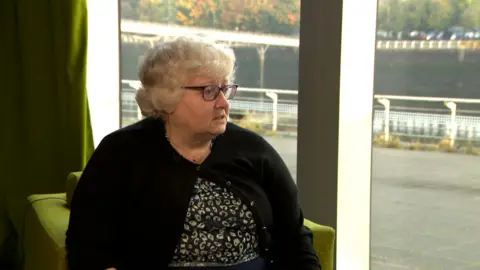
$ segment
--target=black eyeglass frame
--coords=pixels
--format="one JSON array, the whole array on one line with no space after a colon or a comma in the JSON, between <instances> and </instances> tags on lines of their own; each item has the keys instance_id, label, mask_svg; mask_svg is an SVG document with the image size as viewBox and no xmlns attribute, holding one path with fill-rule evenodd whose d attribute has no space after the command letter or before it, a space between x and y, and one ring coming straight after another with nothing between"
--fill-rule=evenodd
<instances>
[{"instance_id":1,"label":"black eyeglass frame","mask_svg":"<svg viewBox=\"0 0 480 270\"><path fill-rule=\"evenodd\" d=\"M225 96L226 91L230 88L232 91L231 95L226 100L230 100L234 98L236 94L238 88L238 84L230 84L228 85L219 86L217 85L211 85L191 86L183 86L182 88L190 90L195 90L202 91L202 98L206 101L210 101L215 100L218 96L220 92L220 91L224 93ZM205 96L205 92L208 87L212 87L212 88L216 89L214 95L211 99L207 99Z\"/></svg>"}]
</instances>

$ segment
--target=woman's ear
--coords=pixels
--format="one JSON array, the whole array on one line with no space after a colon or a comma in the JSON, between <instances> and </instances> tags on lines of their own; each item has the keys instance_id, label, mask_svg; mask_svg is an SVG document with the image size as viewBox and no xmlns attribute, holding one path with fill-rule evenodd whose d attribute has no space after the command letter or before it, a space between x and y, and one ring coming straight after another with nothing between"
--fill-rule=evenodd
<instances>
[{"instance_id":1,"label":"woman's ear","mask_svg":"<svg viewBox=\"0 0 480 270\"><path fill-rule=\"evenodd\" d=\"M171 117L175 110L173 107L169 107L171 108L167 108L163 109L163 117L165 122L168 122L169 118Z\"/></svg>"},{"instance_id":2,"label":"woman's ear","mask_svg":"<svg viewBox=\"0 0 480 270\"><path fill-rule=\"evenodd\" d=\"M164 110L165 114L169 116L169 115L173 114L175 110L174 110L173 106L172 108L168 108Z\"/></svg>"}]
</instances>

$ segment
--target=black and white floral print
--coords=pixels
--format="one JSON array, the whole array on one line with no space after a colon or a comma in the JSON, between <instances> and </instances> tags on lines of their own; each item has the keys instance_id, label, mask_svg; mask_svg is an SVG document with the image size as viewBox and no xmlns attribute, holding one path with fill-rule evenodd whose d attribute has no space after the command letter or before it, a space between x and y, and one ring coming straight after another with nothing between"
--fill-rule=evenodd
<instances>
[{"instance_id":1,"label":"black and white floral print","mask_svg":"<svg viewBox=\"0 0 480 270\"><path fill-rule=\"evenodd\" d=\"M197 266L215 266L232 265L251 260L259 256L259 246L256 231L256 225L251 212L245 204L231 192L224 188L210 181L199 178L196 183L188 208L184 225L184 231L174 253L174 256L170 265L174 267Z\"/></svg>"}]
</instances>

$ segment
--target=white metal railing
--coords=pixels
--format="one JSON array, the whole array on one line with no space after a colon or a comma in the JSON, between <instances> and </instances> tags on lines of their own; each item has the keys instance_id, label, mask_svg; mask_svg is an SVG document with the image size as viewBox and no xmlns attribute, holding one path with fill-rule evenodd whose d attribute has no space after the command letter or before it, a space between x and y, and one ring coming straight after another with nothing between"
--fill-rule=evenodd
<instances>
[{"instance_id":1,"label":"white metal railing","mask_svg":"<svg viewBox=\"0 0 480 270\"><path fill-rule=\"evenodd\" d=\"M433 41L425 40L394 40L390 41L380 40L376 42L376 50L457 50L480 50L480 40L438 40ZM157 41L159 36L167 36L178 35L182 32L169 31L164 34L156 36L146 36L141 34L121 32L121 41L125 43L144 44L151 46ZM279 41L266 41L266 39L255 40L249 40L242 37L237 40L222 40L226 38L218 39L218 40L223 42L239 44L269 45L272 43L276 46L291 47L298 48L297 40L294 43L288 42L283 43ZM204 33L199 31L198 33Z\"/></svg>"},{"instance_id":2,"label":"white metal railing","mask_svg":"<svg viewBox=\"0 0 480 270\"><path fill-rule=\"evenodd\" d=\"M375 95L375 99L384 106L384 135L385 141L390 141L390 127L391 101L394 100L412 101L425 102L442 102L450 111L449 136L450 141L450 146L453 147L457 136L458 125L457 120L457 104L461 103L466 104L480 104L480 99L469 99L451 98L429 97L396 96L390 95ZM473 128L476 127L471 125L467 128L469 129L469 133L468 137L473 138ZM476 119L478 120L480 125L480 118Z\"/></svg>"},{"instance_id":3,"label":"white metal railing","mask_svg":"<svg viewBox=\"0 0 480 270\"><path fill-rule=\"evenodd\" d=\"M172 25L148 22L129 20L121 20L120 28L122 33L122 41L131 42L145 42L150 43L154 40L159 39L154 36L177 36L203 34L208 36L216 40L226 42L234 42L248 44L268 45L290 47L298 47L299 42L298 38L287 36L277 35L239 31L230 31L207 28L196 27L177 25Z\"/></svg>"},{"instance_id":4,"label":"white metal railing","mask_svg":"<svg viewBox=\"0 0 480 270\"><path fill-rule=\"evenodd\" d=\"M446 135L449 136L451 145L454 146L459 130L468 139L480 139L480 105L478 111L469 111L472 112L477 112L477 115L469 116L457 115L458 109L458 104L480 104L480 99L447 98L437 97L421 97L405 96L383 95L375 95L374 98L383 106L383 110L374 110L374 132L382 132L386 141L390 140L392 132L390 129L393 127L395 133L403 133L405 135L412 135L414 130L427 130L431 133L438 133L441 129L440 125L446 127ZM258 112L268 113L272 115L272 130L276 131L279 124L279 114L296 119L298 106L295 98L286 99L279 99L279 95L286 96L294 96L298 95L298 90L270 89L248 88L239 88L237 97L231 101L231 108L232 112L241 113L245 113L253 111ZM447 115L436 112L420 112L421 107L416 111L406 112L403 108L400 112L390 105L395 101L430 102L443 103L450 113ZM134 100L134 92L126 90L122 90L122 103L125 108L131 115L135 114L137 119L141 119L142 115ZM242 93L264 93L268 100L262 100L258 97L254 98L242 97ZM127 84L134 89L140 88L140 82L135 80L122 80L122 83ZM401 125L405 125L402 132Z\"/></svg>"},{"instance_id":5,"label":"white metal railing","mask_svg":"<svg viewBox=\"0 0 480 270\"><path fill-rule=\"evenodd\" d=\"M451 124L451 114L417 112L397 110L396 109L389 112L389 129L390 135L395 135L403 137L431 139L435 139L440 140L450 136L451 127L456 127L456 140L475 141L480 141L480 122L479 111L476 112L476 115L456 115L456 125ZM385 118L385 111L382 109L378 110L374 110L373 125L373 134L385 134L386 125Z\"/></svg>"},{"instance_id":6,"label":"white metal railing","mask_svg":"<svg viewBox=\"0 0 480 270\"><path fill-rule=\"evenodd\" d=\"M240 31L230 31L206 28L186 26L162 24L158 23L129 20L123 19L120 24L121 36L122 42L128 43L153 45L154 42L157 41L159 36L176 36L202 34L210 37L221 42L241 44L290 47L296 48L300 45L298 37L246 32ZM439 50L462 49L480 49L480 40L377 40L377 50Z\"/></svg>"},{"instance_id":7,"label":"white metal railing","mask_svg":"<svg viewBox=\"0 0 480 270\"><path fill-rule=\"evenodd\" d=\"M386 40L384 41L377 41L377 50L443 50L460 49L471 50L480 49L480 40L422 40Z\"/></svg>"}]
</instances>

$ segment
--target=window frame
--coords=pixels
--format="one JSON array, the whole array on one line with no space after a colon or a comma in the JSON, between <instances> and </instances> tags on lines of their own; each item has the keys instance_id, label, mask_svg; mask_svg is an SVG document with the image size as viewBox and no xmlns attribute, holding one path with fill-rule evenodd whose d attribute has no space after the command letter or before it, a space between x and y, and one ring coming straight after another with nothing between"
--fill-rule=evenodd
<instances>
[{"instance_id":1,"label":"window frame","mask_svg":"<svg viewBox=\"0 0 480 270\"><path fill-rule=\"evenodd\" d=\"M301 11L299 75L297 178L300 198L306 217L318 223L334 227L337 231L336 250L336 270L370 269L370 224L372 112L377 1L361 1L351 0L333 1L301 0ZM95 146L107 135L120 127L120 14L118 0L88 0L88 7L88 56L87 87Z\"/></svg>"},{"instance_id":2,"label":"window frame","mask_svg":"<svg viewBox=\"0 0 480 270\"><path fill-rule=\"evenodd\" d=\"M88 0L88 39L87 62L87 90L91 121L95 148L105 136L119 128L121 120L120 115L120 39L119 0Z\"/></svg>"},{"instance_id":3,"label":"window frame","mask_svg":"<svg viewBox=\"0 0 480 270\"><path fill-rule=\"evenodd\" d=\"M345 270L370 270L370 229L372 130L374 67L377 1L358 1L354 0L330 1L302 0L301 5L301 13L299 75L299 93L297 153L297 181L300 199L306 217L315 222L333 227L336 231L336 269Z\"/></svg>"}]
</instances>

